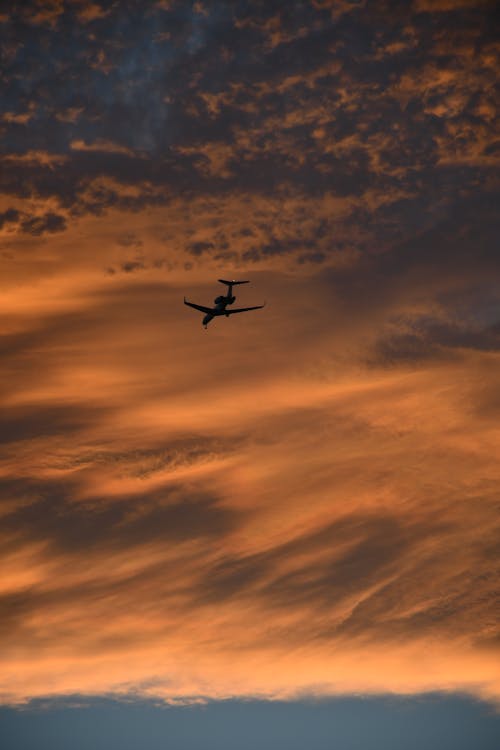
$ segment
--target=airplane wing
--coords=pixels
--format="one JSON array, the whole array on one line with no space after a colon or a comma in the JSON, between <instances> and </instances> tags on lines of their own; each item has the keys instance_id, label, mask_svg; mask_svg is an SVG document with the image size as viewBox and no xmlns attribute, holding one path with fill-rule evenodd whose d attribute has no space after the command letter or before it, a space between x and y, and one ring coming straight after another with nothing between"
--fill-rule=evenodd
<instances>
[{"instance_id":1,"label":"airplane wing","mask_svg":"<svg viewBox=\"0 0 500 750\"><path fill-rule=\"evenodd\" d=\"M263 308L266 305L259 305L261 306L256 306L252 307L229 310L225 310L225 315L229 315L231 314L254 310Z\"/></svg>"},{"instance_id":2,"label":"airplane wing","mask_svg":"<svg viewBox=\"0 0 500 750\"><path fill-rule=\"evenodd\" d=\"M210 308L193 303L189 302L184 297L184 304L185 304L193 308L205 313L212 313L214 308Z\"/></svg>"}]
</instances>

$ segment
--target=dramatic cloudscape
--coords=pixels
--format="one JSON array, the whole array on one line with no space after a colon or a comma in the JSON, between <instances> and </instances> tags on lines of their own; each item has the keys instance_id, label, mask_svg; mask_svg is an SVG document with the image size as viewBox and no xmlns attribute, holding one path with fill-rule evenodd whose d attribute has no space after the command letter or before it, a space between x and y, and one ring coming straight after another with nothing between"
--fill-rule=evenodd
<instances>
[{"instance_id":1,"label":"dramatic cloudscape","mask_svg":"<svg viewBox=\"0 0 500 750\"><path fill-rule=\"evenodd\" d=\"M4 2L0 16L2 67L0 207L1 494L0 697L4 704L77 695L149 698L175 703L249 698L278 701L331 696L460 692L496 704L500 699L499 639L500 311L498 70L500 63L497 10L488 0L361 0L88 2L84 0ZM267 303L265 309L201 325L201 314L183 305L183 297L207 305L221 290L220 277L251 280L238 289L237 307Z\"/></svg>"}]
</instances>

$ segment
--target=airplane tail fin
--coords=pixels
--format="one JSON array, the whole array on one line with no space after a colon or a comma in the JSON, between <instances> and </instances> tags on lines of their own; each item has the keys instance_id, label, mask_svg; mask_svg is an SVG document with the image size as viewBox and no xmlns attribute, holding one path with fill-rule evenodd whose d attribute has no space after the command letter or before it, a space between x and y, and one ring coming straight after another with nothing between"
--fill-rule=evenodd
<instances>
[{"instance_id":1,"label":"airplane tail fin","mask_svg":"<svg viewBox=\"0 0 500 750\"><path fill-rule=\"evenodd\" d=\"M236 285L242 284L249 283L249 281L242 281L230 280L230 281L222 279L218 279L219 282L224 284L230 287Z\"/></svg>"}]
</instances>

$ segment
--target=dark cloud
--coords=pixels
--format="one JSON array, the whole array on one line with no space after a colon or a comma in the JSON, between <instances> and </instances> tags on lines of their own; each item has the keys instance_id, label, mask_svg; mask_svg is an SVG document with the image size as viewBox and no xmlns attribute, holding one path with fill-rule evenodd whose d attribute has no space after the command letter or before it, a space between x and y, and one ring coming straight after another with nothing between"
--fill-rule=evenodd
<instances>
[{"instance_id":1,"label":"dark cloud","mask_svg":"<svg viewBox=\"0 0 500 750\"><path fill-rule=\"evenodd\" d=\"M37 216L28 214L11 208L0 214L0 230L5 225L9 226L14 224L20 232L36 236L40 236L45 233L54 233L66 230L66 218L62 215L51 212L47 212L42 215Z\"/></svg>"},{"instance_id":2,"label":"dark cloud","mask_svg":"<svg viewBox=\"0 0 500 750\"><path fill-rule=\"evenodd\" d=\"M9 444L19 441L32 440L44 437L59 435L70 435L79 431L104 413L106 409L89 407L82 409L80 404L67 405L37 406L27 406L3 407L3 415L0 436L0 443Z\"/></svg>"},{"instance_id":3,"label":"dark cloud","mask_svg":"<svg viewBox=\"0 0 500 750\"><path fill-rule=\"evenodd\" d=\"M2 480L1 487L3 496L9 495L13 507L2 519L5 534L17 532L17 542L20 534L24 541L44 541L54 553L74 554L126 548L154 541L179 542L199 538L223 537L239 523L241 517L238 512L221 506L216 498L195 487L190 488L170 485L152 492L120 497L114 502L108 499L100 501L99 497L91 497L80 503L74 496L78 494L78 483L60 481Z\"/></svg>"},{"instance_id":4,"label":"dark cloud","mask_svg":"<svg viewBox=\"0 0 500 750\"><path fill-rule=\"evenodd\" d=\"M500 313L500 301L498 293L499 268L497 254L498 221L493 212L494 193L486 193L475 199L458 201L450 207L442 207L439 218L424 212L421 227L413 233L406 222L399 223L398 208L394 213L394 225L400 235L391 247L365 254L354 265L323 272L320 278L327 279L336 303L340 303L343 313L357 319L364 317L368 310L380 317L381 328L377 345L378 355L387 361L424 359L442 354L444 349L470 348L487 351L498 350L498 321ZM433 305L439 309L439 314L428 312ZM414 309L424 304L425 314Z\"/></svg>"},{"instance_id":5,"label":"dark cloud","mask_svg":"<svg viewBox=\"0 0 500 750\"><path fill-rule=\"evenodd\" d=\"M439 216L439 194L476 193L479 175L493 156L494 127L479 102L494 82L494 69L475 52L491 41L490 7L451 6L446 17L446 40L441 14L411 13L411 2L404 12L405 26L401 28L401 12L394 3L341 4L339 12L328 4L302 3L291 6L220 3L204 12L181 2L147 9L133 2L91 13L93 34L80 22L84 11L78 4L37 16L24 9L14 11L5 25L7 38L23 39L22 50L11 61L4 77L7 83L6 109L15 113L31 108L32 121L5 123L5 148L20 155L35 147L70 159L64 168L6 162L1 188L18 196L54 197L76 214L99 213L112 207L136 210L151 204L167 202L172 191L200 194L228 194L238 190L272 193L290 183L308 195L332 194L362 198L368 190L381 195L406 193L377 210L371 207L351 218L365 226L373 239L387 244L398 238L398 227L417 228L425 214ZM63 218L50 214L45 219L27 220L25 231L36 232L64 229ZM443 157L452 147L456 164L443 165ZM467 160L482 159L476 168L459 163L461 153ZM70 110L79 114L70 120L60 114ZM307 249L315 259L323 248ZM222 145L226 150L225 157L214 155ZM122 187L136 185L134 196ZM49 48L51 65L45 65Z\"/></svg>"},{"instance_id":6,"label":"dark cloud","mask_svg":"<svg viewBox=\"0 0 500 750\"><path fill-rule=\"evenodd\" d=\"M20 217L20 213L17 209L10 208L0 214L0 228L7 224L17 223Z\"/></svg>"},{"instance_id":7,"label":"dark cloud","mask_svg":"<svg viewBox=\"0 0 500 750\"><path fill-rule=\"evenodd\" d=\"M131 273L138 270L143 270L146 268L145 264L141 261L127 261L121 265L121 270L127 273Z\"/></svg>"},{"instance_id":8,"label":"dark cloud","mask_svg":"<svg viewBox=\"0 0 500 750\"><path fill-rule=\"evenodd\" d=\"M34 236L39 236L46 232L51 233L63 231L66 229L66 220L64 216L56 214L52 212L48 212L42 216L34 216L23 219L20 224L20 228L22 232L30 234Z\"/></svg>"},{"instance_id":9,"label":"dark cloud","mask_svg":"<svg viewBox=\"0 0 500 750\"><path fill-rule=\"evenodd\" d=\"M500 351L500 327L498 323L482 329L472 328L455 324L447 324L437 320L426 319L422 320L413 320L409 321L407 332L393 335L382 339L376 344L376 354L372 362L378 364L415 363L423 360L448 357L463 349L469 349L490 352Z\"/></svg>"},{"instance_id":10,"label":"dark cloud","mask_svg":"<svg viewBox=\"0 0 500 750\"><path fill-rule=\"evenodd\" d=\"M117 238L117 243L124 247L132 247L137 248L142 247L143 243L135 234L131 233L127 233Z\"/></svg>"},{"instance_id":11,"label":"dark cloud","mask_svg":"<svg viewBox=\"0 0 500 750\"><path fill-rule=\"evenodd\" d=\"M213 243L198 241L188 246L187 251L191 254L197 256L202 255L204 252L212 250L214 247Z\"/></svg>"}]
</instances>

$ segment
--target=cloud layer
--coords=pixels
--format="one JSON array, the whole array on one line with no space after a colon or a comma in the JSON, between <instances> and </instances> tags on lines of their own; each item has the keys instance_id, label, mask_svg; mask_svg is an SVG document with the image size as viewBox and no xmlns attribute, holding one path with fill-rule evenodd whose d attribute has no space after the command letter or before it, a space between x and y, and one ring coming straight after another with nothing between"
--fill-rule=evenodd
<instances>
[{"instance_id":1,"label":"cloud layer","mask_svg":"<svg viewBox=\"0 0 500 750\"><path fill-rule=\"evenodd\" d=\"M4 146L0 191L2 462L0 468L2 571L0 613L2 635L1 696L6 703L52 694L130 692L176 700L238 696L286 697L349 692L464 690L498 701L498 540L500 328L495 93L499 48L492 31L493 5L487 2L359 2L221 3L87 4L74 1L24 4L0 16L7 65L1 126ZM218 276L251 278L237 298L243 306L269 301L265 310L212 323L207 334L182 297L210 304Z\"/></svg>"}]
</instances>

